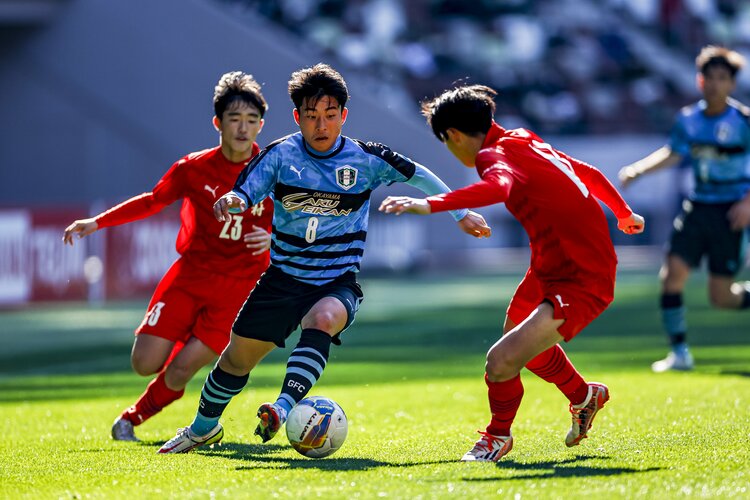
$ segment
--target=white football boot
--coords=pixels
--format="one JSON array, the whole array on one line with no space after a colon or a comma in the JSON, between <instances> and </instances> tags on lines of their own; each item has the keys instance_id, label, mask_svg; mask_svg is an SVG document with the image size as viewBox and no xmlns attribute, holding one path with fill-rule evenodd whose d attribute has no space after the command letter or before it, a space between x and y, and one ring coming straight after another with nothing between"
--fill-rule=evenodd
<instances>
[{"instance_id":1,"label":"white football boot","mask_svg":"<svg viewBox=\"0 0 750 500\"><path fill-rule=\"evenodd\" d=\"M158 453L186 453L200 446L211 445L220 442L224 435L223 427L218 422L215 427L205 435L201 436L196 435L191 431L189 427L178 429L177 435L164 444L158 451Z\"/></svg>"},{"instance_id":2,"label":"white football boot","mask_svg":"<svg viewBox=\"0 0 750 500\"><path fill-rule=\"evenodd\" d=\"M483 431L478 431L482 437L475 443L474 447L463 455L460 461L473 461L496 462L501 458L509 453L513 446L513 439L511 435L507 436L496 436Z\"/></svg>"},{"instance_id":3,"label":"white football boot","mask_svg":"<svg viewBox=\"0 0 750 500\"><path fill-rule=\"evenodd\" d=\"M689 371L693 369L694 365L694 360L688 349L678 351L670 351L666 358L655 362L651 366L653 372L657 373L661 373L669 371Z\"/></svg>"},{"instance_id":4,"label":"white football boot","mask_svg":"<svg viewBox=\"0 0 750 500\"><path fill-rule=\"evenodd\" d=\"M112 438L117 441L124 441L139 442L140 440L135 436L133 423L128 420L118 416L113 423L111 430Z\"/></svg>"}]
</instances>

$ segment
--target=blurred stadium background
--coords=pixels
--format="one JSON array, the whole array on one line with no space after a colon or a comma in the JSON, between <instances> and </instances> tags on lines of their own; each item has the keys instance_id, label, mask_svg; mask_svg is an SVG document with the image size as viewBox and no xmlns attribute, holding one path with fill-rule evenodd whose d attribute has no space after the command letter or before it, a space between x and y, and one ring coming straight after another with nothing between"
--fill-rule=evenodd
<instances>
[{"instance_id":1,"label":"blurred stadium background","mask_svg":"<svg viewBox=\"0 0 750 500\"><path fill-rule=\"evenodd\" d=\"M147 296L173 258L178 219L176 206L151 219L99 233L70 249L59 240L67 223L150 189L172 163L186 153L215 145L218 137L211 124L213 87L221 73L238 69L255 74L271 107L259 141L261 145L295 130L285 84L292 71L324 60L340 70L348 82L352 97L345 135L383 142L437 171L454 188L474 180L474 172L460 167L430 133L418 112L418 102L459 81L488 84L500 91L497 120L507 127L528 126L560 149L596 165L614 181L619 168L664 144L675 111L699 97L694 85L694 56L705 43L725 44L747 55L750 51L750 3L730 0L474 0L282 0L275 3L251 0L0 0L0 152L0 306L50 300L101 300ZM481 210L496 231L490 241L474 241L456 230L448 216L386 218L373 211L363 272L382 273L469 271L481 268L522 273L526 265L526 241L521 229L500 206ZM654 174L623 193L633 207L648 218L647 232L634 238L612 233L625 268L655 268L686 178L684 169ZM746 102L750 89L750 70L744 70L735 97ZM387 194L412 191L392 187L375 193L374 205Z\"/></svg>"}]
</instances>

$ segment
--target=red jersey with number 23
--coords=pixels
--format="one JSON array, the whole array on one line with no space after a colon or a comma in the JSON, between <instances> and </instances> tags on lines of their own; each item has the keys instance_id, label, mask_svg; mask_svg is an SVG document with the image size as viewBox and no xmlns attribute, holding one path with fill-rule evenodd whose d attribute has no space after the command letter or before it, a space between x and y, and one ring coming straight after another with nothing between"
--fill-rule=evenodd
<instances>
[{"instance_id":1,"label":"red jersey with number 23","mask_svg":"<svg viewBox=\"0 0 750 500\"><path fill-rule=\"evenodd\" d=\"M103 213L96 219L100 228L122 224L150 216L179 199L183 199L180 216L181 226L176 242L177 252L191 265L229 276L255 279L268 267L269 252L254 257L243 240L244 234L253 231L253 225L270 232L273 209L273 202L269 198L247 209L243 214L234 214L229 222L218 222L213 213L213 204L221 196L232 189L237 178L249 161L235 163L228 160L218 147L192 153L177 161L158 182L152 191L133 198ZM253 144L253 156L259 152L258 145Z\"/></svg>"},{"instance_id":2,"label":"red jersey with number 23","mask_svg":"<svg viewBox=\"0 0 750 500\"><path fill-rule=\"evenodd\" d=\"M528 234L532 253L530 268L537 278L545 283L576 280L595 287L589 291L595 294L597 280L613 280L617 261L605 216L597 200L601 200L620 218L627 217L633 212L606 177L594 167L571 157L553 148L534 133L524 129L507 130L493 122L475 162L481 181L458 190L427 198L433 212L479 207L504 202L507 208L522 225ZM611 290L611 282L603 284L602 292Z\"/></svg>"}]
</instances>

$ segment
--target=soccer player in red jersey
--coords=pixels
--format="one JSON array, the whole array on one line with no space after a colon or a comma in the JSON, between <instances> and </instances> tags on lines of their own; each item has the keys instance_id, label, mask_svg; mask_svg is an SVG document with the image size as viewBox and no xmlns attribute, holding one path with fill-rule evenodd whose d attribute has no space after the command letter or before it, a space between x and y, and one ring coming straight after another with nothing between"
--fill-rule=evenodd
<instances>
[{"instance_id":1,"label":"soccer player in red jersey","mask_svg":"<svg viewBox=\"0 0 750 500\"><path fill-rule=\"evenodd\" d=\"M223 194L233 188L236 178L259 149L255 140L262 127L267 106L259 85L251 75L237 71L223 74L215 88L213 124L220 134L220 146L187 155L175 163L150 192L138 195L92 218L74 221L64 232L63 241L72 245L75 237L82 238L102 228L123 224L151 216L181 198L181 227L175 245L180 256L162 278L153 295L142 323L136 330L131 356L132 368L143 377L157 374L134 405L124 410L112 426L112 437L116 440L137 441L133 427L142 423L182 396L187 383L199 369L213 361L227 345L233 321L242 304L269 263L270 232L273 209L273 200L265 199L243 214L233 215L228 221L218 222L213 214L213 204Z\"/></svg>"},{"instance_id":2,"label":"soccer player in red jersey","mask_svg":"<svg viewBox=\"0 0 750 500\"><path fill-rule=\"evenodd\" d=\"M452 192L421 199L399 196L386 198L380 206L382 212L398 214L405 212L423 214L504 203L528 233L531 249L530 267L515 293L507 310L503 336L488 350L485 375L492 418L473 448L462 457L463 461L496 461L513 449L511 426L524 394L519 372L524 366L545 380L556 385L569 400L573 423L565 439L566 446L575 446L585 437L597 412L609 399L609 389L602 383L587 383L568 359L559 343L569 341L602 312L613 300L617 259L609 234L605 216L596 199L603 201L616 215L619 229L628 234L641 233L644 227L644 219L633 212L613 186L600 171L553 148L532 132L524 129L506 130L493 120L496 93L488 87L476 85L449 90L433 100L422 103L422 111L437 137L463 165L477 168L481 181Z\"/></svg>"}]
</instances>

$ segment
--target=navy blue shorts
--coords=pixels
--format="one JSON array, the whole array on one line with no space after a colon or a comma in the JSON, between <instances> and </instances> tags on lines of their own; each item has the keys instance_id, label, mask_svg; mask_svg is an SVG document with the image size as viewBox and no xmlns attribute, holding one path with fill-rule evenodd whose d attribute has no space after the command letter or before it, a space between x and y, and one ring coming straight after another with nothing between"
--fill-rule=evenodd
<instances>
[{"instance_id":1,"label":"navy blue shorts","mask_svg":"<svg viewBox=\"0 0 750 500\"><path fill-rule=\"evenodd\" d=\"M708 259L708 267L711 274L732 277L741 270L744 258L745 242L745 231L732 231L727 214L733 203L710 204L694 202L684 200L681 213L674 220L668 253L681 257L692 268L697 268L705 255Z\"/></svg>"},{"instance_id":2,"label":"navy blue shorts","mask_svg":"<svg viewBox=\"0 0 750 500\"><path fill-rule=\"evenodd\" d=\"M351 325L363 299L363 294L360 286L356 281L354 273L346 273L333 281L323 285L314 285L297 280L271 265L260 279L240 310L232 328L233 333L242 337L271 342L280 347L285 347L285 341L300 325L302 319L317 302L326 297L334 297L341 301L347 310L348 316L344 329L333 337L333 344L341 345L340 334Z\"/></svg>"}]
</instances>

